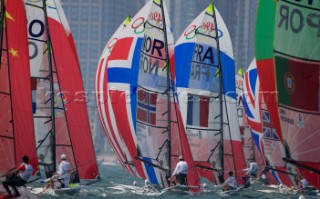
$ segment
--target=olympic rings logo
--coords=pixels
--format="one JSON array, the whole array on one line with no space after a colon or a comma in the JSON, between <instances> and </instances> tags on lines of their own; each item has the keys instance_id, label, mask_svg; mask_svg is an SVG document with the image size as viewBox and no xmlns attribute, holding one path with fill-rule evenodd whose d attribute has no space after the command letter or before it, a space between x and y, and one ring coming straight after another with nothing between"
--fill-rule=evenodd
<instances>
[{"instance_id":1,"label":"olympic rings logo","mask_svg":"<svg viewBox=\"0 0 320 199\"><path fill-rule=\"evenodd\" d=\"M197 27L195 26L197 25L192 25L190 26L185 30L184 35L187 40L190 40L197 36L198 34L207 35L211 35L209 34L216 29L213 28L209 29L204 26L204 25ZM222 31L218 29L217 31L218 33L218 38L221 38L223 36L223 32Z\"/></svg>"}]
</instances>

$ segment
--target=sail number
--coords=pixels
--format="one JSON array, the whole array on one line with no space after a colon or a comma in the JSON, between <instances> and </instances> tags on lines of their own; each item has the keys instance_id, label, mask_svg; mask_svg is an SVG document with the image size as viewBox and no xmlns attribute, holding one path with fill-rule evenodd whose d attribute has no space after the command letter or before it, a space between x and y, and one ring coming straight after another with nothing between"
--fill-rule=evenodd
<instances>
[{"instance_id":1,"label":"sail number","mask_svg":"<svg viewBox=\"0 0 320 199\"><path fill-rule=\"evenodd\" d=\"M199 81L204 78L205 81L209 81L210 79L210 65L213 65L214 63L214 52L213 48L209 46L207 47L204 46L199 44L196 44L194 50L193 57L193 61L191 69L191 73L190 76L191 76L193 80L195 80ZM200 64L202 63L207 63L205 64Z\"/></svg>"},{"instance_id":2,"label":"sail number","mask_svg":"<svg viewBox=\"0 0 320 199\"><path fill-rule=\"evenodd\" d=\"M45 27L44 23L41 20L35 19L31 21L28 26L28 32L31 37L36 38L42 37L44 33ZM38 54L39 52L37 44L33 41L30 41L29 39L29 53L30 51L29 57L30 59L34 59ZM31 55L32 50L31 52L32 47L34 49L32 54Z\"/></svg>"},{"instance_id":3,"label":"sail number","mask_svg":"<svg viewBox=\"0 0 320 199\"><path fill-rule=\"evenodd\" d=\"M144 73L149 73L149 74L153 73L158 76L158 73L160 62L159 60L164 57L164 48L165 46L163 41L154 38L148 37L150 36L145 35L143 40L142 47L142 51L140 59L140 66Z\"/></svg>"},{"instance_id":4,"label":"sail number","mask_svg":"<svg viewBox=\"0 0 320 199\"><path fill-rule=\"evenodd\" d=\"M301 10L297 8L293 8L293 9L287 5L281 5L279 9L279 20L278 25L279 29L284 27L286 31L290 28L294 33L300 33L306 26L307 25L308 27L317 29L317 37L320 37L320 14L318 13L308 13L306 16L306 12L302 12Z\"/></svg>"}]
</instances>

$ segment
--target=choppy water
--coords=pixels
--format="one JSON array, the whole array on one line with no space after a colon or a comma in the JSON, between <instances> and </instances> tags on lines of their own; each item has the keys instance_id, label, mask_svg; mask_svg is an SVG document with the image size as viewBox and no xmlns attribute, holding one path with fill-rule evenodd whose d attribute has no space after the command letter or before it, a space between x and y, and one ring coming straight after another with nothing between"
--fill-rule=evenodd
<instances>
[{"instance_id":1,"label":"choppy water","mask_svg":"<svg viewBox=\"0 0 320 199\"><path fill-rule=\"evenodd\" d=\"M78 198L94 199L103 198L128 198L132 199L151 198L171 198L175 199L186 198L186 199L191 198L211 199L222 198L257 198L261 199L266 198L299 198L299 195L294 195L272 194L261 193L251 190L241 191L234 195L220 195L214 192L210 192L193 195L187 193L175 192L171 191L161 195L162 196L143 196L135 194L128 190L115 190L106 187L114 187L118 184L132 185L133 181L137 181L139 186L143 186L143 180L134 178L126 172L124 172L121 166L113 165L101 165L100 168L101 177L101 181L97 183L93 184L88 187L82 189L76 193L71 194L67 194L57 195L56 196L47 194L39 195L38 198L57 198L61 199ZM307 198L320 198L319 196L313 196L303 195ZM264 187L255 187L259 189ZM207 187L210 188L210 185Z\"/></svg>"}]
</instances>

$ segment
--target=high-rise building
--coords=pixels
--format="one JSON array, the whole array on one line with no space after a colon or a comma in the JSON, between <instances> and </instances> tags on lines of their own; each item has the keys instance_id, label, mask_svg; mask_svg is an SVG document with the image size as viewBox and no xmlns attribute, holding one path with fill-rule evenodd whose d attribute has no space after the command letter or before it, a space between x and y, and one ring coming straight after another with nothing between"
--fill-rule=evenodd
<instances>
[{"instance_id":1,"label":"high-rise building","mask_svg":"<svg viewBox=\"0 0 320 199\"><path fill-rule=\"evenodd\" d=\"M88 107L90 122L96 149L103 149L106 142L104 134L98 117L94 95L94 81L97 64L100 55L107 41L125 18L128 15L134 16L144 5L149 0L62 0L63 6L73 34L80 60L81 67L85 90L87 94ZM254 56L254 34L256 10L258 0L243 0L239 1L229 0L215 0L214 3L222 16L229 30L232 39L236 69L240 67L247 67ZM169 10L175 41L179 36L191 21L211 3L211 0L164 0Z\"/></svg>"}]
</instances>

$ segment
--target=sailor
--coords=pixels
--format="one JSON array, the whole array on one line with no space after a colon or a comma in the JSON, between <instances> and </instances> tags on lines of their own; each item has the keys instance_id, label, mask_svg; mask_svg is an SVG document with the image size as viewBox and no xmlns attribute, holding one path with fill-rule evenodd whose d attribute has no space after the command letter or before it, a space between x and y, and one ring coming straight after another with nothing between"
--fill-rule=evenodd
<instances>
[{"instance_id":1,"label":"sailor","mask_svg":"<svg viewBox=\"0 0 320 199\"><path fill-rule=\"evenodd\" d=\"M9 188L9 186L11 186L15 192L15 196L17 197L21 195L17 189L17 186L24 186L31 176L32 176L33 172L33 168L29 163L29 157L27 156L23 156L22 159L22 163L18 168L8 172L5 176L7 176L7 177L6 181L2 183L4 187L8 194L9 198L13 197L11 192Z\"/></svg>"},{"instance_id":2,"label":"sailor","mask_svg":"<svg viewBox=\"0 0 320 199\"><path fill-rule=\"evenodd\" d=\"M185 162L183 157L181 154L179 157L179 162L178 162L174 171L171 178L175 177L177 183L181 185L187 185L187 181L188 167L187 163Z\"/></svg>"},{"instance_id":3,"label":"sailor","mask_svg":"<svg viewBox=\"0 0 320 199\"><path fill-rule=\"evenodd\" d=\"M70 181L70 175L69 177L70 167L70 163L66 160L66 156L67 155L63 154L61 156L61 162L58 167L58 171L56 172L57 173L43 182L47 182L47 183L41 192L42 193L46 191L46 190L50 188L55 189L59 189L67 187Z\"/></svg>"},{"instance_id":4,"label":"sailor","mask_svg":"<svg viewBox=\"0 0 320 199\"><path fill-rule=\"evenodd\" d=\"M229 176L222 185L223 192L224 191L233 190L237 188L237 181L235 177L233 176L233 172L231 171L229 171Z\"/></svg>"},{"instance_id":5,"label":"sailor","mask_svg":"<svg viewBox=\"0 0 320 199\"><path fill-rule=\"evenodd\" d=\"M59 175L59 179L63 179L62 188L63 186L63 188L68 186L70 181L70 175L69 177L70 167L70 163L66 160L66 156L67 155L63 154L61 156L61 163L59 164L57 174Z\"/></svg>"},{"instance_id":6,"label":"sailor","mask_svg":"<svg viewBox=\"0 0 320 199\"><path fill-rule=\"evenodd\" d=\"M301 176L299 174L298 179L298 189L301 190L299 189L304 189L308 188L309 184L307 180Z\"/></svg>"},{"instance_id":7,"label":"sailor","mask_svg":"<svg viewBox=\"0 0 320 199\"><path fill-rule=\"evenodd\" d=\"M252 178L257 178L258 170L259 172L259 167L257 163L252 159L248 159L250 163L249 162L249 167L243 170L244 171L246 171L246 175L244 176L242 176L243 182L244 180L245 187L248 187L250 184L249 180L247 183L247 179L251 177Z\"/></svg>"}]
</instances>

